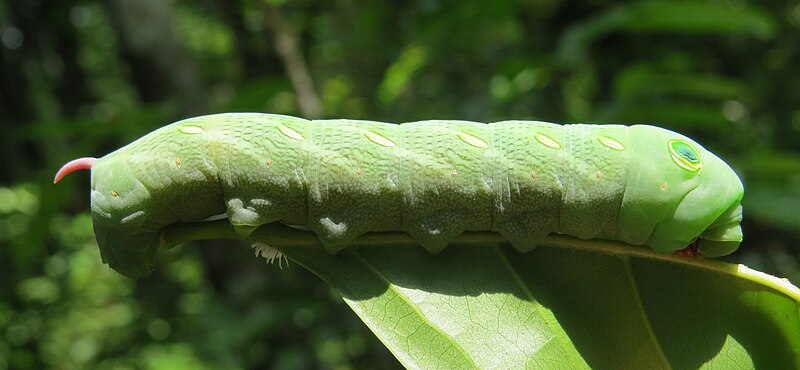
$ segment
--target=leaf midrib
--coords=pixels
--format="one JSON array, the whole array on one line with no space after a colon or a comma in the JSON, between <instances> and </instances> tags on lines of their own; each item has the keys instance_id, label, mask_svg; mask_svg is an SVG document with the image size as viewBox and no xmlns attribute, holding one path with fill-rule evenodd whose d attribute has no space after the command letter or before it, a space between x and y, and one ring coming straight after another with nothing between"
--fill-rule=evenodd
<instances>
[{"instance_id":1,"label":"leaf midrib","mask_svg":"<svg viewBox=\"0 0 800 370\"><path fill-rule=\"evenodd\" d=\"M386 284L388 290L390 290L398 297L426 324L447 340L453 347L457 349L464 359L467 362L474 368L480 368L459 344L448 334L435 325L418 309L416 305L409 301L405 295L368 261L360 254L352 250L348 250L349 254L361 263L380 280Z\"/></svg>"},{"instance_id":2,"label":"leaf midrib","mask_svg":"<svg viewBox=\"0 0 800 370\"><path fill-rule=\"evenodd\" d=\"M639 310L635 310L640 313L640 318L643 324L649 339L653 342L653 346L658 350L656 354L663 365L664 363L666 369L671 369L672 367L666 356L660 343L652 328L651 321L643 304L632 268L630 260L627 256L622 257L624 269L627 277L626 282L628 282L632 293L634 297L635 304Z\"/></svg>"},{"instance_id":3,"label":"leaf midrib","mask_svg":"<svg viewBox=\"0 0 800 370\"><path fill-rule=\"evenodd\" d=\"M517 284L524 294L528 301L532 304L539 315L544 321L553 334L553 338L557 341L563 352L566 355L570 353L571 346L566 345L564 340L565 333L562 327L558 324L553 322L554 318L550 315L546 314L546 309L536 300L529 287L523 281L518 273L510 263L504 254L497 248L493 248L494 251L498 256L501 262L510 275L513 281Z\"/></svg>"}]
</instances>

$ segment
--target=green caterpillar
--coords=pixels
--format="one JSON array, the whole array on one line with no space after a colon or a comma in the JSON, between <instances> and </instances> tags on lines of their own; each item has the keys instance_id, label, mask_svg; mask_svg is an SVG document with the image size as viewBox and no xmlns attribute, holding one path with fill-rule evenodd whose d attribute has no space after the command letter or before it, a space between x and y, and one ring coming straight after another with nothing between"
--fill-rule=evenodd
<instances>
[{"instance_id":1,"label":"green caterpillar","mask_svg":"<svg viewBox=\"0 0 800 370\"><path fill-rule=\"evenodd\" d=\"M275 222L309 226L329 252L339 251L365 232L405 231L432 253L438 252L463 231L499 231L518 251L529 251L548 234L560 233L582 238L616 239L634 245L646 245L659 252L670 253L689 247L701 255L713 257L732 253L742 240L741 217L742 182L727 164L690 139L671 131L647 125L561 125L531 121L506 121L487 124L462 121L420 121L400 125L358 120L310 120L273 114L231 113L191 118L165 126L100 159L82 158L69 162L56 174L55 181L78 169L91 169L91 204L95 233L105 262L124 275L137 277L151 272L162 228L173 223L203 220L224 213L237 232L245 236L260 225Z\"/></svg>"}]
</instances>

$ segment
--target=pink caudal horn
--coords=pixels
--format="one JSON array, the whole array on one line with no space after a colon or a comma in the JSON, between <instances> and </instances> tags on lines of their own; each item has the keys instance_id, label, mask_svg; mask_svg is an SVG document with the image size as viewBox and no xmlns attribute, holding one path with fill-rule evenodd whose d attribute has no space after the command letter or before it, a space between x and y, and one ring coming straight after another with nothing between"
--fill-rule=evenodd
<instances>
[{"instance_id":1,"label":"pink caudal horn","mask_svg":"<svg viewBox=\"0 0 800 370\"><path fill-rule=\"evenodd\" d=\"M58 183L62 178L71 173L78 170L87 170L92 168L95 163L97 159L92 157L85 157L83 158L79 158L71 161L62 166L56 174L53 183Z\"/></svg>"}]
</instances>

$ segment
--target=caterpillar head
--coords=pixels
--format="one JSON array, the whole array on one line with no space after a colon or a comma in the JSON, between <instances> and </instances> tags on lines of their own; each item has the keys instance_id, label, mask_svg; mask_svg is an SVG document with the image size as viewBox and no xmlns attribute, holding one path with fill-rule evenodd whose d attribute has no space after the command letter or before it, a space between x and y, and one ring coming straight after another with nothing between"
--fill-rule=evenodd
<instances>
[{"instance_id":1,"label":"caterpillar head","mask_svg":"<svg viewBox=\"0 0 800 370\"><path fill-rule=\"evenodd\" d=\"M743 186L741 180L727 163L692 140L674 132L651 126L640 125L631 127L631 141L635 143L632 170L637 172L629 175L629 190L633 185L633 191L625 195L628 207L627 217L640 217L639 223L644 224L643 219L655 223L646 245L663 252L672 252L693 244L701 256L715 257L729 254L736 250L742 240L741 230ZM651 209L660 209L667 213L651 212L647 214L636 209L644 204ZM622 213L626 212L624 203Z\"/></svg>"}]
</instances>

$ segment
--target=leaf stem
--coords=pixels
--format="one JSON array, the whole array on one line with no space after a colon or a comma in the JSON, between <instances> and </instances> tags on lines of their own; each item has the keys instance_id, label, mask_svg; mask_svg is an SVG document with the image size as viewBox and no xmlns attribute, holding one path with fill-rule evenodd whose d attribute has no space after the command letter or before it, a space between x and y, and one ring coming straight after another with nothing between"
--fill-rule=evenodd
<instances>
[{"instance_id":1,"label":"leaf stem","mask_svg":"<svg viewBox=\"0 0 800 370\"><path fill-rule=\"evenodd\" d=\"M568 236L552 234L546 237L541 243L541 247L563 248L609 254L623 255L628 257L653 259L696 267L742 278L761 285L765 285L786 295L800 303L800 289L793 285L787 280L772 276L749 268L742 264L735 264L699 258L658 253L646 247L634 246L616 241L592 239L586 240ZM197 240L224 239L247 240L264 243L279 249L304 248L315 248L322 249L322 244L313 232L299 229L279 223L266 224L257 228L249 235L239 235L225 218L217 221L181 223L171 225L163 229L161 235L161 248L171 248L179 244ZM409 235L402 232L376 232L363 235L355 239L354 244L362 247L400 245L411 246L419 244ZM451 244L460 246L473 247L495 246L509 243L500 234L486 231L468 231L458 236Z\"/></svg>"}]
</instances>

